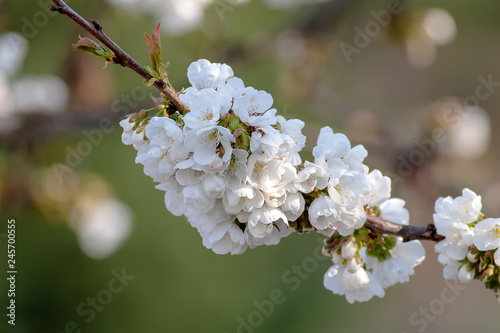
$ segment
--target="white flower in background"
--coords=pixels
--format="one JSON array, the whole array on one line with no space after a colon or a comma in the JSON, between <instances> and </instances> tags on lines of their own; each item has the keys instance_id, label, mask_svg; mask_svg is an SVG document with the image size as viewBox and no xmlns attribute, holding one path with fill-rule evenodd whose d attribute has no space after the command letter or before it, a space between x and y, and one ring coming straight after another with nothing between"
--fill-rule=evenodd
<instances>
[{"instance_id":1,"label":"white flower in background","mask_svg":"<svg viewBox=\"0 0 500 333\"><path fill-rule=\"evenodd\" d=\"M155 17L157 21L161 21L163 30L169 34L178 35L186 33L199 27L202 22L204 9L214 0L185 0L181 1L169 0L148 0L144 1L134 0L107 0L111 4L120 7L127 11L134 13L140 12L149 14Z\"/></svg>"},{"instance_id":2,"label":"white flower in background","mask_svg":"<svg viewBox=\"0 0 500 333\"><path fill-rule=\"evenodd\" d=\"M35 112L40 113L55 113L64 111L69 101L69 90L65 82L56 76L50 75L41 75L37 76L33 75L24 75L15 81L12 86L15 97L15 106L18 111L27 113L31 113Z\"/></svg>"},{"instance_id":3,"label":"white flower in background","mask_svg":"<svg viewBox=\"0 0 500 333\"><path fill-rule=\"evenodd\" d=\"M17 33L13 32L8 32L0 35L0 73L2 73L8 77L12 77L17 74L20 70L23 62L28 50L28 41L21 35Z\"/></svg>"},{"instance_id":4,"label":"white flower in background","mask_svg":"<svg viewBox=\"0 0 500 333\"><path fill-rule=\"evenodd\" d=\"M451 155L470 160L475 160L483 156L487 150L490 142L492 133L490 117L486 111L478 106L473 107L459 103L454 103L452 108L458 108L457 112L463 116L451 124L445 123L441 126L445 130L448 139L443 142L440 142L438 147L441 153L445 155ZM445 113L450 110L446 108L443 112L443 117L446 117Z\"/></svg>"},{"instance_id":5,"label":"white flower in background","mask_svg":"<svg viewBox=\"0 0 500 333\"><path fill-rule=\"evenodd\" d=\"M60 78L50 75L24 75L18 78L17 75L21 68L28 50L28 41L18 33L10 32L0 35L0 132L12 130L16 128L21 122L21 113L54 113L64 111L69 101L69 90L66 84Z\"/></svg>"},{"instance_id":6,"label":"white flower in background","mask_svg":"<svg viewBox=\"0 0 500 333\"><path fill-rule=\"evenodd\" d=\"M16 127L18 126L19 120L16 116L15 107L15 99L7 78L4 74L0 73L0 129L0 133Z\"/></svg>"},{"instance_id":7,"label":"white flower in background","mask_svg":"<svg viewBox=\"0 0 500 333\"><path fill-rule=\"evenodd\" d=\"M446 45L452 42L456 35L456 25L454 20L450 13L443 9L435 8L431 8L422 15L415 15L414 18L409 18L414 22L410 22L410 27L406 42L407 55L412 65L416 67L423 68L431 66L435 61L437 57L437 47Z\"/></svg>"},{"instance_id":8,"label":"white flower in background","mask_svg":"<svg viewBox=\"0 0 500 333\"><path fill-rule=\"evenodd\" d=\"M73 215L72 222L75 228L79 244L83 252L90 257L97 259L103 259L113 254L125 241L129 237L132 227L132 215L128 206L121 202L115 199L110 198L103 201L96 202L91 206L86 208L82 213Z\"/></svg>"},{"instance_id":9,"label":"white flower in background","mask_svg":"<svg viewBox=\"0 0 500 333\"><path fill-rule=\"evenodd\" d=\"M215 8L216 13L222 17L227 10L227 6L236 6L247 2L250 0L232 0L227 3L220 4L215 0L185 0L181 1L169 0L107 0L112 5L120 8L131 13L146 13L152 15L158 21L162 22L162 29L167 33L173 35L181 35L194 30L200 27L203 21L205 10L211 6ZM326 2L326 0L264 0L264 3L271 8L278 9L289 9L296 6Z\"/></svg>"},{"instance_id":10,"label":"white flower in background","mask_svg":"<svg viewBox=\"0 0 500 333\"><path fill-rule=\"evenodd\" d=\"M421 27L423 33L437 45L445 45L451 43L455 39L456 33L456 26L455 22L453 18L449 12L443 9L437 8L431 8L425 12L422 20Z\"/></svg>"}]
</instances>

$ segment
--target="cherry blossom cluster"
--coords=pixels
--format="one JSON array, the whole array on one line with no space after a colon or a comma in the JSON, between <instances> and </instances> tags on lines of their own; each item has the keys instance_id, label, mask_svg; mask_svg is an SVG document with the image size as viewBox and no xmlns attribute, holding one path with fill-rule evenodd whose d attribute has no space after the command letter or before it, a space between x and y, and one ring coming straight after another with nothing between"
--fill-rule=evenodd
<instances>
[{"instance_id":1,"label":"cherry blossom cluster","mask_svg":"<svg viewBox=\"0 0 500 333\"><path fill-rule=\"evenodd\" d=\"M398 282L406 282L414 272L413 268L424 260L424 249L418 241L403 243L401 238L375 233L363 227L368 213L396 223L408 224L409 216L402 200L390 198L390 179L376 170L370 172L363 162L368 152L360 145L353 147L346 136L327 127L321 129L316 145L313 150L314 162L304 161L299 154L305 144L305 136L300 133L305 123L296 119L287 120L272 109L273 99L269 93L245 86L242 80L234 76L233 70L225 64L215 64L203 59L191 64L188 69L188 78L191 85L179 95L190 111L178 112L169 101L158 102L156 107L133 114L121 122L124 131L122 139L125 144L133 145L137 152L136 162L144 165L144 173L158 182L157 189L165 191L165 203L168 210L176 216L185 215L202 236L204 245L219 254L238 254L260 245L273 245L293 232L316 231L330 238L323 252L332 257L334 264L325 276L325 286L337 294L346 295L348 301L365 301L376 295L383 298L384 289Z\"/></svg>"},{"instance_id":2,"label":"cherry blossom cluster","mask_svg":"<svg viewBox=\"0 0 500 333\"><path fill-rule=\"evenodd\" d=\"M397 283L403 283L409 281L409 276L414 274L414 267L420 264L425 258L425 251L421 243L417 240L404 243L402 237L378 234L364 227L355 230L352 234L343 236L339 229L338 237L332 237L328 240L333 242L325 246L325 254L331 255L334 264L327 272L324 277L324 286L336 294L345 295L348 302L352 303L356 301L360 302L370 300L373 296L384 297L385 289ZM404 207L405 203L402 199L390 198L390 179L382 175L377 169L367 175L368 184L368 193L361 198L365 213L381 217L388 221L406 225L409 223L409 213Z\"/></svg>"},{"instance_id":3,"label":"cherry blossom cluster","mask_svg":"<svg viewBox=\"0 0 500 333\"><path fill-rule=\"evenodd\" d=\"M485 218L481 211L482 207L481 198L469 189L464 189L462 195L456 198L449 197L437 199L435 206L434 222L438 233L446 237L436 245L435 249L439 254L438 261L444 265L443 275L445 279L458 279L463 283L470 283L474 278L484 282L487 288L494 290L498 298L500 294L499 268L500 264L500 251L496 250L500 247L500 219Z\"/></svg>"},{"instance_id":4,"label":"cherry blossom cluster","mask_svg":"<svg viewBox=\"0 0 500 333\"><path fill-rule=\"evenodd\" d=\"M271 108L273 100L270 94L244 86L243 81L235 77L231 68L222 64L212 64L205 60L199 60L188 67L188 76L191 86L179 96L191 111L185 113L160 111L158 116L149 117L148 112L143 111L121 122L124 128L123 143L134 145L138 152L136 162L144 165L144 172L159 183L157 188L165 191L165 204L174 215L185 215L193 226L200 232L205 246L220 254L227 253L238 254L256 246L277 244L281 238L291 234L288 221L295 221L304 211L304 198L298 193L297 168L302 161L298 153L304 145L306 139L301 133L304 123L298 120L288 120L276 115L276 110Z\"/></svg>"}]
</instances>

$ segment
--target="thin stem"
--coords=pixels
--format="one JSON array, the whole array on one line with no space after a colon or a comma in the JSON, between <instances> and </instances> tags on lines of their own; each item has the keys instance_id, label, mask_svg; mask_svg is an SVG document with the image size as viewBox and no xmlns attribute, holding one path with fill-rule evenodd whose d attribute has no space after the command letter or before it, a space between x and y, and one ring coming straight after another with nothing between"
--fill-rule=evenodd
<instances>
[{"instance_id":1,"label":"thin stem","mask_svg":"<svg viewBox=\"0 0 500 333\"><path fill-rule=\"evenodd\" d=\"M370 229L378 233L389 234L403 237L404 241L419 240L429 240L433 241L438 242L445 238L441 235L437 234L436 228L434 224L429 224L426 226L417 226L403 225L387 221L379 217L376 217L371 215L367 215L365 226Z\"/></svg>"},{"instance_id":2,"label":"thin stem","mask_svg":"<svg viewBox=\"0 0 500 333\"><path fill-rule=\"evenodd\" d=\"M143 66L142 66L134 59L124 51L102 31L102 27L98 21L93 19L89 22L84 19L62 0L52 0L55 4L50 7L50 11L56 11L67 16L90 33L115 54L114 62L123 66L131 69L141 76L144 80L148 81L154 77L148 73ZM188 108L180 99L174 91L170 89L167 83L163 80L158 80L154 82L154 87L167 97L176 107L179 112L188 110Z\"/></svg>"}]
</instances>

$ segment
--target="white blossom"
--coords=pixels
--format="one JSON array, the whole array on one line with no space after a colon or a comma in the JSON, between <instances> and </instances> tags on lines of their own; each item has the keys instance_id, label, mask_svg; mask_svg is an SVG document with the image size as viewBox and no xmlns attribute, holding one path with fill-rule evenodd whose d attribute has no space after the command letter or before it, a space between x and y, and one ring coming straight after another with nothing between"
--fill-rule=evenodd
<instances>
[{"instance_id":1,"label":"white blossom","mask_svg":"<svg viewBox=\"0 0 500 333\"><path fill-rule=\"evenodd\" d=\"M211 63L205 59L201 59L189 65L187 72L188 79L191 85L195 88L199 90L203 89L210 88L216 89L222 84L229 79L234 76L234 73L230 66L226 65L227 64Z\"/></svg>"},{"instance_id":2,"label":"white blossom","mask_svg":"<svg viewBox=\"0 0 500 333\"><path fill-rule=\"evenodd\" d=\"M459 261L469 257L469 249L473 244L475 239L480 240L486 239L480 236L475 236L476 229L471 227L470 224L478 220L482 206L481 201L481 197L477 195L469 189L464 189L461 196L454 198L450 197L440 198L436 201L435 206L434 222L436 226L438 234L445 236L445 239L436 244L435 248L436 252L440 253L438 259L444 266L443 274L445 279L454 279L458 278L458 271L462 265ZM462 272L462 279L465 274Z\"/></svg>"},{"instance_id":3,"label":"white blossom","mask_svg":"<svg viewBox=\"0 0 500 333\"><path fill-rule=\"evenodd\" d=\"M324 286L335 294L344 295L349 303L369 301L374 296L383 297L385 293L382 287L377 281L372 278L371 273L359 266L355 272L350 272L345 265L334 264L325 274L324 279Z\"/></svg>"},{"instance_id":4,"label":"white blossom","mask_svg":"<svg viewBox=\"0 0 500 333\"><path fill-rule=\"evenodd\" d=\"M339 213L333 200L329 196L321 195L313 201L309 207L309 219L311 224L316 228L320 230L324 230L328 228L334 230L336 230L335 224L338 219Z\"/></svg>"},{"instance_id":5,"label":"white blossom","mask_svg":"<svg viewBox=\"0 0 500 333\"><path fill-rule=\"evenodd\" d=\"M474 228L473 243L479 250L484 251L496 249L500 247L500 219L488 218L477 224Z\"/></svg>"},{"instance_id":6,"label":"white blossom","mask_svg":"<svg viewBox=\"0 0 500 333\"><path fill-rule=\"evenodd\" d=\"M226 127L216 126L213 125L195 130L188 131L185 135L185 147L187 152L193 152L193 161L203 166L211 166L211 169L217 169L222 167L223 163L229 161L232 153L232 148L230 143L236 141L231 133ZM220 145L225 150L223 151L216 152Z\"/></svg>"},{"instance_id":7,"label":"white blossom","mask_svg":"<svg viewBox=\"0 0 500 333\"><path fill-rule=\"evenodd\" d=\"M390 250L391 258L383 261L379 260L375 257L367 255L365 251L361 251L361 256L366 264L366 267L372 271L372 276L377 279L383 288L387 288L397 283L409 282L409 276L414 274L414 267L422 263L425 257L425 251L420 242L416 240L408 242L403 242L402 239L397 239L396 245Z\"/></svg>"},{"instance_id":8,"label":"white blossom","mask_svg":"<svg viewBox=\"0 0 500 333\"><path fill-rule=\"evenodd\" d=\"M251 87L247 87L238 91L237 96L235 96L232 108L235 114L243 121L253 126L262 126L271 124L276 112L275 110L269 111L273 103L273 99L271 95L264 91L259 91Z\"/></svg>"}]
</instances>

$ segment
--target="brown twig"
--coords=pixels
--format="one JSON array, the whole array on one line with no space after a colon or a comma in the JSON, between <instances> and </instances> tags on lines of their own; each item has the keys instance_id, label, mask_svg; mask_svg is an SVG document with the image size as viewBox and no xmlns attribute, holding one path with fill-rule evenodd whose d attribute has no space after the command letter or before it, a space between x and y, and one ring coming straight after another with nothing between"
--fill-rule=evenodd
<instances>
[{"instance_id":1,"label":"brown twig","mask_svg":"<svg viewBox=\"0 0 500 333\"><path fill-rule=\"evenodd\" d=\"M404 241L419 240L429 240L433 241L438 242L445 238L441 235L437 234L436 228L434 224L429 224L426 226L417 226L403 225L387 221L379 217L376 217L371 215L367 215L365 226L370 229L378 233L395 235L403 237Z\"/></svg>"},{"instance_id":2,"label":"brown twig","mask_svg":"<svg viewBox=\"0 0 500 333\"><path fill-rule=\"evenodd\" d=\"M62 0L52 0L55 4L50 7L50 11L56 11L67 16L90 33L108 48L115 54L114 62L123 66L131 69L141 76L144 80L148 81L153 78L141 65L124 51L103 32L102 27L98 21L93 19L89 22L83 18ZM169 88L167 83L163 80L158 80L154 83L154 87L167 97L176 107L180 111L188 110L188 108L180 99L174 91Z\"/></svg>"}]
</instances>

